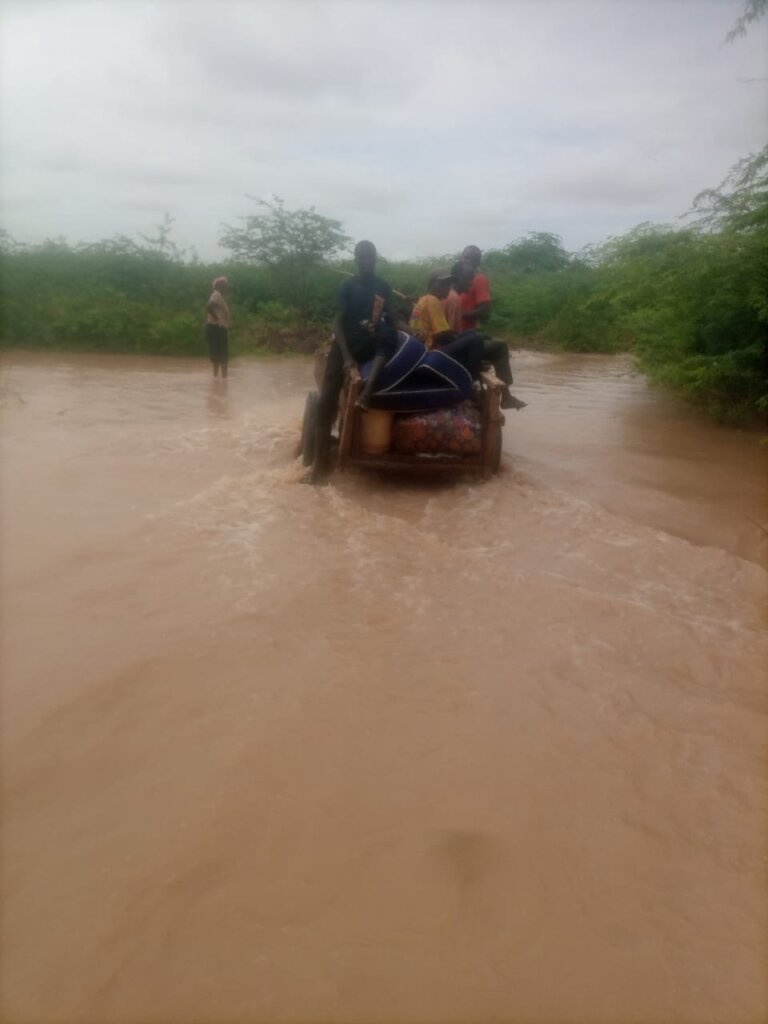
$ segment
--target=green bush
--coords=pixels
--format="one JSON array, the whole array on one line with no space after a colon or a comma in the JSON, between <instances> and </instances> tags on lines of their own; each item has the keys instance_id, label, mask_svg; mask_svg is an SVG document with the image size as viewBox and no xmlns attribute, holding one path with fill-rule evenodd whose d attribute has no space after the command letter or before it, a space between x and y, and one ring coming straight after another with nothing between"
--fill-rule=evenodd
<instances>
[{"instance_id":1,"label":"green bush","mask_svg":"<svg viewBox=\"0 0 768 1024\"><path fill-rule=\"evenodd\" d=\"M653 379L674 388L724 421L741 422L768 412L766 356L768 349L768 149L739 163L720 187L701 194L693 203L698 220L684 230L646 224L577 255L566 253L558 236L535 232L485 256L493 293L490 331L511 340L580 352L634 351L641 368ZM228 229L233 240L253 248L275 241L263 228L287 223L294 231L284 257L264 266L232 261L213 266L183 259L169 240L170 218L159 228L158 239L147 247L120 236L97 244L71 246L59 239L28 248L2 235L0 318L3 345L194 355L204 354L204 309L213 277L223 272L230 278L234 323L232 353L310 351L327 338L340 282L355 269L351 260L323 264L320 249L339 250L341 227L307 210L316 249L302 250L299 236L306 218L285 210L278 200L243 230ZM380 273L403 295L415 298L424 293L430 268L453 263L456 254L405 262L381 260Z\"/></svg>"}]
</instances>

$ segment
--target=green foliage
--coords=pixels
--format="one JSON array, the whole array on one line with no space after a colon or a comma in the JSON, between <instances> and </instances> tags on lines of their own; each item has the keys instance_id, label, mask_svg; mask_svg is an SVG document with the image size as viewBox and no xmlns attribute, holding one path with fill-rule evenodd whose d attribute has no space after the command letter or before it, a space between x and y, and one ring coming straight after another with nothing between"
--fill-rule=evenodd
<instances>
[{"instance_id":1,"label":"green foliage","mask_svg":"<svg viewBox=\"0 0 768 1024\"><path fill-rule=\"evenodd\" d=\"M705 235L690 231L670 234L655 280L654 293L638 304L626 283L619 280L616 296L633 337L640 366L655 380L679 388L689 399L708 408L719 419L734 422L745 421L764 410L767 391L765 356L768 339L768 249L765 231L748 233L728 231ZM633 267L635 273L642 273L642 263Z\"/></svg>"},{"instance_id":2,"label":"green foliage","mask_svg":"<svg viewBox=\"0 0 768 1024\"><path fill-rule=\"evenodd\" d=\"M200 295L207 296L212 276L211 268L185 264L176 258L121 236L98 243L69 246L60 239L27 248L4 237L0 305L3 343L117 351L140 351L164 353L202 352L202 320L194 315L201 305Z\"/></svg>"},{"instance_id":3,"label":"green foliage","mask_svg":"<svg viewBox=\"0 0 768 1024\"><path fill-rule=\"evenodd\" d=\"M737 38L746 35L748 26L762 17L768 10L768 0L746 0L745 5L744 12L737 20L733 27L726 36L726 42L732 42Z\"/></svg>"},{"instance_id":4,"label":"green foliage","mask_svg":"<svg viewBox=\"0 0 768 1024\"><path fill-rule=\"evenodd\" d=\"M571 255L564 249L560 236L543 232L530 232L525 236L511 243L501 250L492 250L486 254L485 265L490 273L496 268L502 272L525 274L565 270L571 264Z\"/></svg>"},{"instance_id":5,"label":"green foliage","mask_svg":"<svg viewBox=\"0 0 768 1024\"><path fill-rule=\"evenodd\" d=\"M601 287L598 279L582 290L571 295L558 312L546 329L545 335L558 348L571 351L613 353L627 348L629 339L625 331L621 330L611 298Z\"/></svg>"},{"instance_id":6,"label":"green foliage","mask_svg":"<svg viewBox=\"0 0 768 1024\"><path fill-rule=\"evenodd\" d=\"M272 202L255 200L264 212L242 218L245 227L224 226L219 243L231 253L235 262L267 266L272 277L274 288L288 297L291 305L307 316L317 304L318 294L322 289L322 276L319 272L327 261L349 246L350 238L343 232L341 222L319 215L314 208L286 211L283 199L275 195Z\"/></svg>"},{"instance_id":7,"label":"green foliage","mask_svg":"<svg viewBox=\"0 0 768 1024\"><path fill-rule=\"evenodd\" d=\"M585 294L590 284L581 267L573 267L563 271L504 275L499 272L494 278L492 313L490 327L496 333L531 336L542 334L551 325L565 305L579 295Z\"/></svg>"},{"instance_id":8,"label":"green foliage","mask_svg":"<svg viewBox=\"0 0 768 1024\"><path fill-rule=\"evenodd\" d=\"M343 231L340 222L321 216L314 208L286 211L283 199L274 195L272 203L262 200L255 200L267 212L242 218L245 222L245 228L225 227L221 237L222 247L230 250L235 261L277 266L284 263L316 265L338 253L348 246L350 239Z\"/></svg>"},{"instance_id":9,"label":"green foliage","mask_svg":"<svg viewBox=\"0 0 768 1024\"><path fill-rule=\"evenodd\" d=\"M737 163L731 170L726 178L717 188L703 191L694 200L692 213L697 215L699 226L704 229L739 231L765 230L768 225L768 144L759 153L750 155Z\"/></svg>"},{"instance_id":10,"label":"green foliage","mask_svg":"<svg viewBox=\"0 0 768 1024\"><path fill-rule=\"evenodd\" d=\"M724 421L739 422L768 413L766 358L768 347L768 147L738 163L720 186L697 195L686 228L647 224L577 254L567 254L558 235L533 232L484 257L494 292L489 330L509 340L582 352L632 350L643 370L655 381L674 388ZM204 355L204 305L214 276L223 272L230 278L233 315L232 352L311 351L326 337L340 283L355 268L351 261L330 262L349 242L339 223L308 211L287 211L277 198L241 229L224 229L232 260L224 265L206 265L178 250L171 238L172 220L167 215L155 234L138 242L121 235L95 244L70 245L58 238L30 248L0 231L1 274L0 311L3 344L196 355ZM424 292L430 267L454 260L451 256L407 262L381 261L380 271L399 292L414 299Z\"/></svg>"}]
</instances>

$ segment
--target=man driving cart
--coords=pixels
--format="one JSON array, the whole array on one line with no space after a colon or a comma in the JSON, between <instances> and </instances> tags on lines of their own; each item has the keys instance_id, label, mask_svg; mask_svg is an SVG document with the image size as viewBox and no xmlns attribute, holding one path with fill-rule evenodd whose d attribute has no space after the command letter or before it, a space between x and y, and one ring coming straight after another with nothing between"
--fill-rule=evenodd
<instances>
[{"instance_id":1,"label":"man driving cart","mask_svg":"<svg viewBox=\"0 0 768 1024\"><path fill-rule=\"evenodd\" d=\"M362 410L368 409L376 381L384 365L395 353L398 343L398 320L391 286L375 274L377 251L373 242L364 240L357 243L353 254L358 274L342 282L334 324L334 338L328 357L319 397L314 445L314 460L304 481L313 484L323 483L330 470L330 437L346 372L359 375L359 366L372 360L371 367L356 405Z\"/></svg>"}]
</instances>

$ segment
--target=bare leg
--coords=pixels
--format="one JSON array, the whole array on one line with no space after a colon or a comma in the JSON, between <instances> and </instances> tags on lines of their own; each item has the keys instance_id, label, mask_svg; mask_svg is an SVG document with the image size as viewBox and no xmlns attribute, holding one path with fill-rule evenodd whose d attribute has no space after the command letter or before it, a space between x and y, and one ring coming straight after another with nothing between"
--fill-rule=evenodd
<instances>
[{"instance_id":1,"label":"bare leg","mask_svg":"<svg viewBox=\"0 0 768 1024\"><path fill-rule=\"evenodd\" d=\"M340 395L344 378L343 359L338 345L334 343L328 356L323 379L317 413L313 463L302 482L315 485L326 483L330 470L330 437L332 425L338 409Z\"/></svg>"},{"instance_id":2,"label":"bare leg","mask_svg":"<svg viewBox=\"0 0 768 1024\"><path fill-rule=\"evenodd\" d=\"M498 378L503 382L509 386L513 383L513 378L511 369L508 344L498 339L486 338L484 341L483 354L492 364Z\"/></svg>"},{"instance_id":3,"label":"bare leg","mask_svg":"<svg viewBox=\"0 0 768 1024\"><path fill-rule=\"evenodd\" d=\"M377 355L373 360L370 373L363 389L356 403L356 407L366 412L370 405L371 396L377 379L383 367L387 361L387 357L383 355Z\"/></svg>"},{"instance_id":4,"label":"bare leg","mask_svg":"<svg viewBox=\"0 0 768 1024\"><path fill-rule=\"evenodd\" d=\"M319 426L315 433L315 448L313 461L310 468L303 478L302 482L317 486L327 483L330 469L330 436L327 430Z\"/></svg>"},{"instance_id":5,"label":"bare leg","mask_svg":"<svg viewBox=\"0 0 768 1024\"><path fill-rule=\"evenodd\" d=\"M519 410L526 407L526 403L512 395L509 388L513 381L508 347L507 343L497 339L487 338L484 343L484 355L493 364L496 375L506 386L500 404L502 409L512 409Z\"/></svg>"}]
</instances>

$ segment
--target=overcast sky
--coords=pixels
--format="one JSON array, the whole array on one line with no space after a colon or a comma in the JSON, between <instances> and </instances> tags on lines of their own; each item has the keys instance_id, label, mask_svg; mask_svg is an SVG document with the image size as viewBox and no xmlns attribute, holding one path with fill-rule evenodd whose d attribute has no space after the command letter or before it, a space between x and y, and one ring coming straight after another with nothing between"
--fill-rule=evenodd
<instances>
[{"instance_id":1,"label":"overcast sky","mask_svg":"<svg viewBox=\"0 0 768 1024\"><path fill-rule=\"evenodd\" d=\"M314 205L320 213L339 219L353 238L369 237L390 259L455 252L468 243L497 248L531 230L556 232L571 251L647 220L671 221L686 210L697 191L718 184L733 163L768 140L768 18L730 45L722 41L743 7L743 0L498 0L494 3L421 0L313 0L188 2L127 0L4 0L1 17L2 225L23 242L64 234L72 241L151 231L167 210L174 216L177 242L196 246L202 258L217 258L220 227L253 210L247 195L281 195L290 208Z\"/></svg>"}]
</instances>

